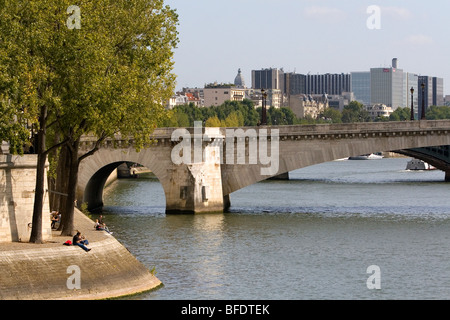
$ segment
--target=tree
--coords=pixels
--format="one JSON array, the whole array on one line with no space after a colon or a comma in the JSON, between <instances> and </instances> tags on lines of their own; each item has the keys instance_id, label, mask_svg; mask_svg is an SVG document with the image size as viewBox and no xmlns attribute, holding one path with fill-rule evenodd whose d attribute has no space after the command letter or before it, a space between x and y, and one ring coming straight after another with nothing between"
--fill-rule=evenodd
<instances>
[{"instance_id":1,"label":"tree","mask_svg":"<svg viewBox=\"0 0 450 320\"><path fill-rule=\"evenodd\" d=\"M164 5L162 0L100 0L84 2L79 7L73 6L70 0L38 0L30 1L21 0L0 4L2 49L22 63L19 67L9 58L6 75L17 80L21 95L17 97L10 93L8 97L16 105L29 107L30 119L34 116L38 134L37 144L38 164L33 227L30 242L42 242L39 232L42 216L42 206L44 167L47 154L58 147L64 148L65 159L61 159L69 169L57 174L67 174L67 205L62 214L63 235L71 235L73 227L73 213L79 162L93 154L105 139L121 136L134 139L136 149L140 149L151 140L151 134L155 127L163 121L166 115L162 102L170 97L174 88L175 76L171 72L173 68L173 51L178 41L176 27L178 19L175 11ZM89 134L94 140L93 148L83 154L78 154L81 137ZM58 138L51 141L46 140L48 130L58 133Z\"/></svg>"},{"instance_id":2,"label":"tree","mask_svg":"<svg viewBox=\"0 0 450 320\"><path fill-rule=\"evenodd\" d=\"M221 121L217 116L213 116L213 117L208 118L205 123L205 126L208 127L220 127L224 126L224 122Z\"/></svg>"},{"instance_id":3,"label":"tree","mask_svg":"<svg viewBox=\"0 0 450 320\"><path fill-rule=\"evenodd\" d=\"M342 122L347 123L361 122L365 122L370 121L370 116L368 112L364 109L364 105L356 101L353 101L349 103L349 105L344 107L344 109L342 113Z\"/></svg>"},{"instance_id":4,"label":"tree","mask_svg":"<svg viewBox=\"0 0 450 320\"><path fill-rule=\"evenodd\" d=\"M450 119L450 107L448 106L430 106L426 112L426 119L431 120L446 119Z\"/></svg>"},{"instance_id":5,"label":"tree","mask_svg":"<svg viewBox=\"0 0 450 320\"><path fill-rule=\"evenodd\" d=\"M325 118L325 120L329 119L333 123L342 123L342 115L340 111L334 108L326 108L320 116L320 117Z\"/></svg>"},{"instance_id":6,"label":"tree","mask_svg":"<svg viewBox=\"0 0 450 320\"><path fill-rule=\"evenodd\" d=\"M400 107L399 107L391 113L389 117L389 121L403 121L410 120L411 118L411 109L407 107L404 108Z\"/></svg>"}]
</instances>

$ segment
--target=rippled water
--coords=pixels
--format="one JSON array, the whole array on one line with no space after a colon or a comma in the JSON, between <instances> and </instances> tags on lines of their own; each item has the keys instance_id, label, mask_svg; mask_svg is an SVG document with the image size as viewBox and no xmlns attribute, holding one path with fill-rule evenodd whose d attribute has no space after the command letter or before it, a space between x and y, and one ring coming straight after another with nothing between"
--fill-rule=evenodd
<instances>
[{"instance_id":1,"label":"rippled water","mask_svg":"<svg viewBox=\"0 0 450 320\"><path fill-rule=\"evenodd\" d=\"M182 215L165 215L165 197L159 181L148 179L118 180L105 190L105 219L115 236L142 262L150 268L156 267L157 276L165 285L160 289L134 297L132 299L276 299L285 300L318 299L448 299L450 295L450 196L450 184L444 182L444 173L440 171L411 172L405 170L407 158L366 161L335 161L290 172L291 181L266 181L248 187L231 194L231 212L222 214ZM371 275L366 269L372 265L379 266L381 289L369 290L366 282Z\"/></svg>"}]
</instances>

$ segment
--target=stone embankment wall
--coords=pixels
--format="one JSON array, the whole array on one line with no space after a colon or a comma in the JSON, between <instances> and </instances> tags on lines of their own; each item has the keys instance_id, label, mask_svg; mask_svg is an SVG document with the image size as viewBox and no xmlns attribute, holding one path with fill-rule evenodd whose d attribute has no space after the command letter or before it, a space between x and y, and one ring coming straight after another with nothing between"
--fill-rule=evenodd
<instances>
[{"instance_id":1,"label":"stone embankment wall","mask_svg":"<svg viewBox=\"0 0 450 320\"><path fill-rule=\"evenodd\" d=\"M29 241L31 233L31 226L35 193L36 169L37 159L37 155L28 155L20 156L0 154L0 243L14 241L18 242L23 241ZM50 213L48 195L46 193L43 210L43 221L49 221ZM43 239L47 240L52 238L50 223L43 223L42 229ZM46 178L44 188L48 190Z\"/></svg>"}]
</instances>

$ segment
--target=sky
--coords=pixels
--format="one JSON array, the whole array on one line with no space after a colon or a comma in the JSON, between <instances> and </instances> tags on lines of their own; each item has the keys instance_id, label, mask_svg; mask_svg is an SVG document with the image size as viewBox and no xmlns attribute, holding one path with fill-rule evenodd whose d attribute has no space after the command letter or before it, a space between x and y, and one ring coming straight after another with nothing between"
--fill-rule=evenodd
<instances>
[{"instance_id":1,"label":"sky","mask_svg":"<svg viewBox=\"0 0 450 320\"><path fill-rule=\"evenodd\" d=\"M202 87L209 82L232 83L240 68L247 87L251 87L251 71L266 68L282 68L286 72L294 72L303 74L344 73L367 71L375 67L391 67L393 57L398 59L399 68L411 73L444 78L444 95L450 95L450 24L448 20L450 1L446 0L343 0L339 1L333 0L165 0L166 4L177 11L179 18L179 43L174 52L174 72L177 76L177 90L187 87Z\"/></svg>"}]
</instances>

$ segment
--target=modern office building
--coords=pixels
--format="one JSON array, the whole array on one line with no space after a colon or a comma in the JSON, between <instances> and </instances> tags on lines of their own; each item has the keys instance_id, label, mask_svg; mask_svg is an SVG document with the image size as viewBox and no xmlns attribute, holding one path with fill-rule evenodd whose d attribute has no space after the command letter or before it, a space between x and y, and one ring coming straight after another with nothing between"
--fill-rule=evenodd
<instances>
[{"instance_id":1,"label":"modern office building","mask_svg":"<svg viewBox=\"0 0 450 320\"><path fill-rule=\"evenodd\" d=\"M271 69L252 70L252 89L275 89L280 90L284 93L284 70L275 68L269 68Z\"/></svg>"},{"instance_id":2,"label":"modern office building","mask_svg":"<svg viewBox=\"0 0 450 320\"><path fill-rule=\"evenodd\" d=\"M418 87L419 94L418 98L419 108L419 114L421 114L422 104L425 104L425 112L431 106L440 106L444 105L444 92L443 94L444 81L442 78L427 76L418 76ZM422 91L422 83L424 87Z\"/></svg>"},{"instance_id":3,"label":"modern office building","mask_svg":"<svg viewBox=\"0 0 450 320\"><path fill-rule=\"evenodd\" d=\"M370 72L371 74L371 105L379 104L383 104L395 110L399 107L404 107L404 81L403 70L391 67L389 68L371 68Z\"/></svg>"},{"instance_id":4,"label":"modern office building","mask_svg":"<svg viewBox=\"0 0 450 320\"><path fill-rule=\"evenodd\" d=\"M413 73L404 72L403 96L404 104L403 102L403 107L411 107L411 89L414 89L412 97L413 106L416 120L418 118L419 110L419 94L418 75Z\"/></svg>"},{"instance_id":5,"label":"modern office building","mask_svg":"<svg viewBox=\"0 0 450 320\"><path fill-rule=\"evenodd\" d=\"M276 89L280 90L285 94L320 94L339 95L345 92L351 92L351 74L326 74L308 75L292 73L284 73L283 69L264 69L260 70L252 70L252 89Z\"/></svg>"},{"instance_id":6,"label":"modern office building","mask_svg":"<svg viewBox=\"0 0 450 320\"><path fill-rule=\"evenodd\" d=\"M364 72L351 72L351 85L355 100L365 105L370 105L371 101L371 74L369 70Z\"/></svg>"},{"instance_id":7,"label":"modern office building","mask_svg":"<svg viewBox=\"0 0 450 320\"><path fill-rule=\"evenodd\" d=\"M419 106L418 111L419 117L422 113L422 107L424 107L426 112L429 107L429 106L433 105L433 78L429 76L419 76L418 79L418 89L419 93L418 98L418 102Z\"/></svg>"},{"instance_id":8,"label":"modern office building","mask_svg":"<svg viewBox=\"0 0 450 320\"><path fill-rule=\"evenodd\" d=\"M283 93L289 95L293 95L306 94L307 75L294 73L285 73L284 76L284 89Z\"/></svg>"},{"instance_id":9,"label":"modern office building","mask_svg":"<svg viewBox=\"0 0 450 320\"><path fill-rule=\"evenodd\" d=\"M306 94L319 94L340 95L344 92L352 92L351 74L332 74L326 73L328 74L306 75Z\"/></svg>"},{"instance_id":10,"label":"modern office building","mask_svg":"<svg viewBox=\"0 0 450 320\"><path fill-rule=\"evenodd\" d=\"M433 91L432 104L436 106L443 106L444 104L444 82L443 78L441 78L433 77Z\"/></svg>"}]
</instances>

